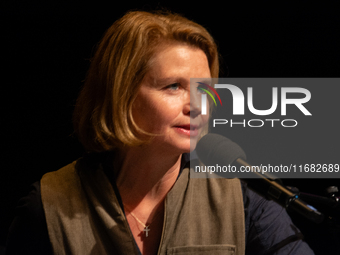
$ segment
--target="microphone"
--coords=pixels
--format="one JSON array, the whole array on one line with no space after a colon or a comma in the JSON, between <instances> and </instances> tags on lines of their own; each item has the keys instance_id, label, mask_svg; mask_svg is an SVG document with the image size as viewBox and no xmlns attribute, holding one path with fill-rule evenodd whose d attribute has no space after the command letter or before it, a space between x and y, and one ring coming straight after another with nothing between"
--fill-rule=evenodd
<instances>
[{"instance_id":1,"label":"microphone","mask_svg":"<svg viewBox=\"0 0 340 255\"><path fill-rule=\"evenodd\" d=\"M264 174L259 171L247 172L243 172L239 170L241 167L251 169L255 169L250 164L246 162L246 155L239 145L233 142L229 139L221 135L215 134L208 134L201 138L196 147L196 150L198 157L205 166L215 166L224 167L229 170L231 165L234 166L234 171L226 173L216 172L218 174L228 178L235 178L246 177L248 178L240 178L247 183L248 187L260 195L268 199L276 202L287 209L291 209L311 220L317 223L321 223L324 219L324 215L311 206L308 205L298 197L300 196L294 193L283 186L281 180L268 173Z\"/></svg>"}]
</instances>

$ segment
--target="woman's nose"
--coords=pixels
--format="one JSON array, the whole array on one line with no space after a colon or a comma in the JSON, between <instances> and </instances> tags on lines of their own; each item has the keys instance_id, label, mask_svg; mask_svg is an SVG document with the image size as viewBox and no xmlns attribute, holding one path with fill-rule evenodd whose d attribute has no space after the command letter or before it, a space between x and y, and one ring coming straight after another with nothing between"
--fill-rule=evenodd
<instances>
[{"instance_id":1,"label":"woman's nose","mask_svg":"<svg viewBox=\"0 0 340 255\"><path fill-rule=\"evenodd\" d=\"M189 101L187 105L187 114L191 114L189 115L194 118L199 115L201 114L201 99L200 95L202 94L192 93L188 93L189 96L188 101Z\"/></svg>"}]
</instances>

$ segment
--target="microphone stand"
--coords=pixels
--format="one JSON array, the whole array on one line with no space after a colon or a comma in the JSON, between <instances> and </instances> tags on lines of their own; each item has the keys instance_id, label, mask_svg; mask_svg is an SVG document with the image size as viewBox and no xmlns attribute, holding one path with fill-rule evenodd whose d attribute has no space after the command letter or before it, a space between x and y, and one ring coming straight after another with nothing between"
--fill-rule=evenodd
<instances>
[{"instance_id":1,"label":"microphone stand","mask_svg":"<svg viewBox=\"0 0 340 255\"><path fill-rule=\"evenodd\" d=\"M325 216L322 224L312 225L300 220L302 220L298 218L293 215L290 215L294 217L298 227L303 231L305 236L309 241L309 243L313 249L316 254L340 254L340 245L339 241L340 235L340 197L338 197L334 194L328 197L311 194L300 192L297 188L293 187L286 187L292 190L299 195L299 197L305 201L309 204L319 209Z\"/></svg>"},{"instance_id":2,"label":"microphone stand","mask_svg":"<svg viewBox=\"0 0 340 255\"><path fill-rule=\"evenodd\" d=\"M319 196L311 194L299 192L300 196L300 198L307 202L308 203L318 208L326 216L325 219L327 225L331 226L335 229L338 229L339 233L340 231L340 197L332 196L334 197L327 197Z\"/></svg>"},{"instance_id":3,"label":"microphone stand","mask_svg":"<svg viewBox=\"0 0 340 255\"><path fill-rule=\"evenodd\" d=\"M242 180L246 182L250 188L260 195L268 199L276 202L288 210L293 210L297 212L312 221L316 223L320 223L324 221L324 215L312 207L307 204L299 198L299 194L295 193L283 186L280 179L276 179L267 174L266 176L256 172L252 172L259 178L254 178L250 179L242 178ZM234 165L243 166L247 166L251 167L248 163L240 158L239 158L234 161Z\"/></svg>"}]
</instances>

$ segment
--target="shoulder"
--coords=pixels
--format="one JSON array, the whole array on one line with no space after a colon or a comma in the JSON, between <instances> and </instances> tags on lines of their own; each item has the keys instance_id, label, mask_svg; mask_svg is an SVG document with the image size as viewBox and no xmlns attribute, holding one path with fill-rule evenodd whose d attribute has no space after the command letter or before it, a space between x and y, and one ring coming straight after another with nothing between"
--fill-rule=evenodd
<instances>
[{"instance_id":1,"label":"shoulder","mask_svg":"<svg viewBox=\"0 0 340 255\"><path fill-rule=\"evenodd\" d=\"M14 218L9 229L6 247L6 255L19 254L33 254L37 255L42 254L47 255L52 253L48 232L44 207L42 200L42 191L45 190L45 194L58 194L64 198L69 198L67 193L65 197L65 192L73 188L71 184L75 182L75 174L79 171L85 169L96 169L101 162L104 155L84 155L83 157L67 165L56 171L46 173L41 180L36 182L30 186L28 193L18 201L15 211Z\"/></svg>"},{"instance_id":2,"label":"shoulder","mask_svg":"<svg viewBox=\"0 0 340 255\"><path fill-rule=\"evenodd\" d=\"M246 183L241 182L243 195L245 216L246 238L246 254L257 254L251 251L267 251L267 254L297 254L314 254L308 245L303 240L303 236L299 229L294 224L284 208L273 201L268 200L259 195L247 187Z\"/></svg>"},{"instance_id":3,"label":"shoulder","mask_svg":"<svg viewBox=\"0 0 340 255\"><path fill-rule=\"evenodd\" d=\"M81 184L79 177L80 174L84 172L93 173L97 170L102 169L105 160L107 156L107 153L94 153L92 154L86 154L74 161L55 171L48 172L44 174L40 181L40 190L43 202L48 201L45 199L49 198L53 199L57 197L68 197L69 194L76 192L75 197L80 196Z\"/></svg>"},{"instance_id":4,"label":"shoulder","mask_svg":"<svg viewBox=\"0 0 340 255\"><path fill-rule=\"evenodd\" d=\"M51 198L52 202L58 197L63 197L73 191L74 192L78 190L75 187L79 186L79 182L77 178L77 173L76 166L79 160L77 160L67 165L56 171L48 172L44 174L40 181L40 191L41 197L43 204Z\"/></svg>"},{"instance_id":5,"label":"shoulder","mask_svg":"<svg viewBox=\"0 0 340 255\"><path fill-rule=\"evenodd\" d=\"M41 185L42 181L54 185L46 186L45 184L45 189L48 189L53 193L60 193L62 189L56 190L54 189L59 186L67 187L70 182L67 178L67 176L71 176L66 172L74 172L76 168L76 164L80 164L85 159L81 158L69 164L56 171L46 173L41 180L34 183L30 186L28 193L19 200L16 206L14 218L11 224L8 234L6 248L6 255L19 254L52 254L52 251L49 238L44 208L42 200L42 188L44 189ZM90 162L93 159L89 160L86 156L86 161Z\"/></svg>"}]
</instances>

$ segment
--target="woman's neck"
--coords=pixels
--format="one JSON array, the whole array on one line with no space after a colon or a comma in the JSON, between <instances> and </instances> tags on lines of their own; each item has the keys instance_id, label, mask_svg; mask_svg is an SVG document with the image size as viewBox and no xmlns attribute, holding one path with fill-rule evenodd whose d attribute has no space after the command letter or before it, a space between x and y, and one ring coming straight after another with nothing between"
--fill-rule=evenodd
<instances>
[{"instance_id":1,"label":"woman's neck","mask_svg":"<svg viewBox=\"0 0 340 255\"><path fill-rule=\"evenodd\" d=\"M116 157L121 159L120 161L114 160L114 168L120 170L116 172L116 182L124 204L128 205L132 209L142 204L147 207L152 208L163 201L166 195L170 190L174 184L179 174L181 162L181 155L170 155L166 153L163 154L144 147L140 147L136 148L132 148L120 153Z\"/></svg>"}]
</instances>

